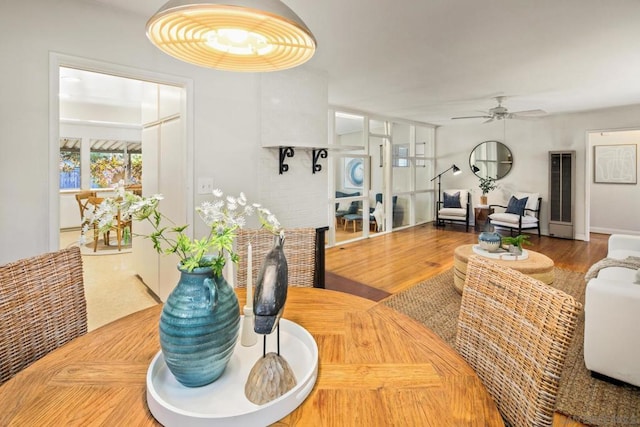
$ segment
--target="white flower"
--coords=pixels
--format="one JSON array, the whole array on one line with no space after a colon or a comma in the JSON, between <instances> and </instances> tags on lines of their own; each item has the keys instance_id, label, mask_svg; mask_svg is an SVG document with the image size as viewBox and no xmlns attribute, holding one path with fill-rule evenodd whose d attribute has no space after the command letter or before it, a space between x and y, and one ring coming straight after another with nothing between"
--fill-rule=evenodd
<instances>
[{"instance_id":1,"label":"white flower","mask_svg":"<svg viewBox=\"0 0 640 427\"><path fill-rule=\"evenodd\" d=\"M91 225L96 224L101 233L111 228L119 209L123 216L130 216L137 220L149 221L155 231L147 236L153 243L155 249L160 253L176 253L180 258L181 268L191 269L202 266L212 267L216 273L220 275L226 260L223 252L228 252L235 263L238 257L233 251L233 240L236 236L236 230L245 226L248 218L257 209L261 224L277 235L280 228L279 222L271 212L257 204L248 204L245 194L241 192L238 196L225 196L220 189L213 190L213 200L203 202L194 209L209 228L209 235L201 239L191 238L185 234L186 225L177 225L161 213L158 206L163 197L159 194L146 198L124 191L117 186L118 198L107 198L98 206L89 206L85 213L86 224L83 228L82 239ZM168 221L173 225L168 227L163 222ZM210 256L212 251L216 256Z\"/></svg>"}]
</instances>

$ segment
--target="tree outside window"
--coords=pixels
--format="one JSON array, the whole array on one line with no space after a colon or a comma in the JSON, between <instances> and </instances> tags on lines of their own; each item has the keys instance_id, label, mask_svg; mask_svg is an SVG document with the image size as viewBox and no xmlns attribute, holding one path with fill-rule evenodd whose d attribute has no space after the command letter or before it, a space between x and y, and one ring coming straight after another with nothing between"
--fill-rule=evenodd
<instances>
[{"instance_id":1,"label":"tree outside window","mask_svg":"<svg viewBox=\"0 0 640 427\"><path fill-rule=\"evenodd\" d=\"M142 163L141 142L137 142L114 140L92 140L90 143L89 164L83 164L81 153L83 148L82 138L74 137L60 138L59 165L59 186L60 190L87 188L111 188L121 180L128 184L142 184ZM85 170L89 169L88 179L91 181L82 183L81 170Z\"/></svg>"},{"instance_id":2,"label":"tree outside window","mask_svg":"<svg viewBox=\"0 0 640 427\"><path fill-rule=\"evenodd\" d=\"M111 141L97 140L92 142L91 147L90 160L91 188L110 188L122 180L127 184L134 184L141 183L142 169L142 156L139 142Z\"/></svg>"},{"instance_id":3,"label":"tree outside window","mask_svg":"<svg viewBox=\"0 0 640 427\"><path fill-rule=\"evenodd\" d=\"M77 189L81 188L81 159L80 154L81 138L61 138L59 142L60 143L59 160L59 185L60 189Z\"/></svg>"},{"instance_id":4,"label":"tree outside window","mask_svg":"<svg viewBox=\"0 0 640 427\"><path fill-rule=\"evenodd\" d=\"M80 161L80 154L79 150L66 150L60 149L60 156L59 166L60 176L60 189L76 189L81 188Z\"/></svg>"}]
</instances>

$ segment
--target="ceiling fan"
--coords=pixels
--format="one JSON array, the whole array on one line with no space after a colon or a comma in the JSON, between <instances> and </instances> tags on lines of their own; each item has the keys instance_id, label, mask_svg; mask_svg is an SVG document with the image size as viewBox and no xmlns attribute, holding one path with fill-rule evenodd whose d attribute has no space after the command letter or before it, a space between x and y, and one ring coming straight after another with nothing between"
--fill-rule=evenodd
<instances>
[{"instance_id":1,"label":"ceiling fan","mask_svg":"<svg viewBox=\"0 0 640 427\"><path fill-rule=\"evenodd\" d=\"M536 117L547 114L544 110L539 109L522 111L510 113L507 108L502 105L502 102L507 98L504 96L498 96L494 98L498 104L497 106L488 110L488 112L482 115L471 116L453 117L452 120L459 119L467 119L484 118L489 119L482 123L486 123L496 120L509 119L526 119Z\"/></svg>"}]
</instances>

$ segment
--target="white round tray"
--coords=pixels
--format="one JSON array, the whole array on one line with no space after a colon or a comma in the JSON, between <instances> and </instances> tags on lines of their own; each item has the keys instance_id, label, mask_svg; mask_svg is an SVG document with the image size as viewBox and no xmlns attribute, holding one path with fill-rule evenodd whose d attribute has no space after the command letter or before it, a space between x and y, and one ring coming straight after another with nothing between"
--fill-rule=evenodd
<instances>
[{"instance_id":1,"label":"white round tray","mask_svg":"<svg viewBox=\"0 0 640 427\"><path fill-rule=\"evenodd\" d=\"M318 351L316 342L309 332L298 324L285 319L280 319L280 355L290 364L298 383L293 389L276 399L263 405L257 405L249 401L244 395L244 387L250 371L263 352L262 336L258 335L257 345L249 347L241 346L239 338L231 359L221 377L211 384L202 387L188 388L179 383L167 367L161 350L153 359L147 372L147 402L152 415L165 426L264 426L275 422L286 416L300 405L310 393L316 381L318 368ZM267 352L277 352L277 339L275 332L267 337Z\"/></svg>"},{"instance_id":2,"label":"white round tray","mask_svg":"<svg viewBox=\"0 0 640 427\"><path fill-rule=\"evenodd\" d=\"M528 259L529 255L527 250L523 249L521 255L515 255L511 253L504 249L500 248L494 252L489 252L479 246L481 245L474 245L472 249L475 253L488 258L503 260L508 261L515 261Z\"/></svg>"}]
</instances>

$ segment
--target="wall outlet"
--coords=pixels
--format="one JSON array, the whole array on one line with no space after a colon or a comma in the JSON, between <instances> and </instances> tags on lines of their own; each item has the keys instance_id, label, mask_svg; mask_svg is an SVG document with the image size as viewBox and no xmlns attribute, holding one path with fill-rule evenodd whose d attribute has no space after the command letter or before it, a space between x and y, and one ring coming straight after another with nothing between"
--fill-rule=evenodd
<instances>
[{"instance_id":1,"label":"wall outlet","mask_svg":"<svg viewBox=\"0 0 640 427\"><path fill-rule=\"evenodd\" d=\"M198 194L211 194L213 190L213 178L207 177L200 177L202 178L198 178Z\"/></svg>"}]
</instances>

